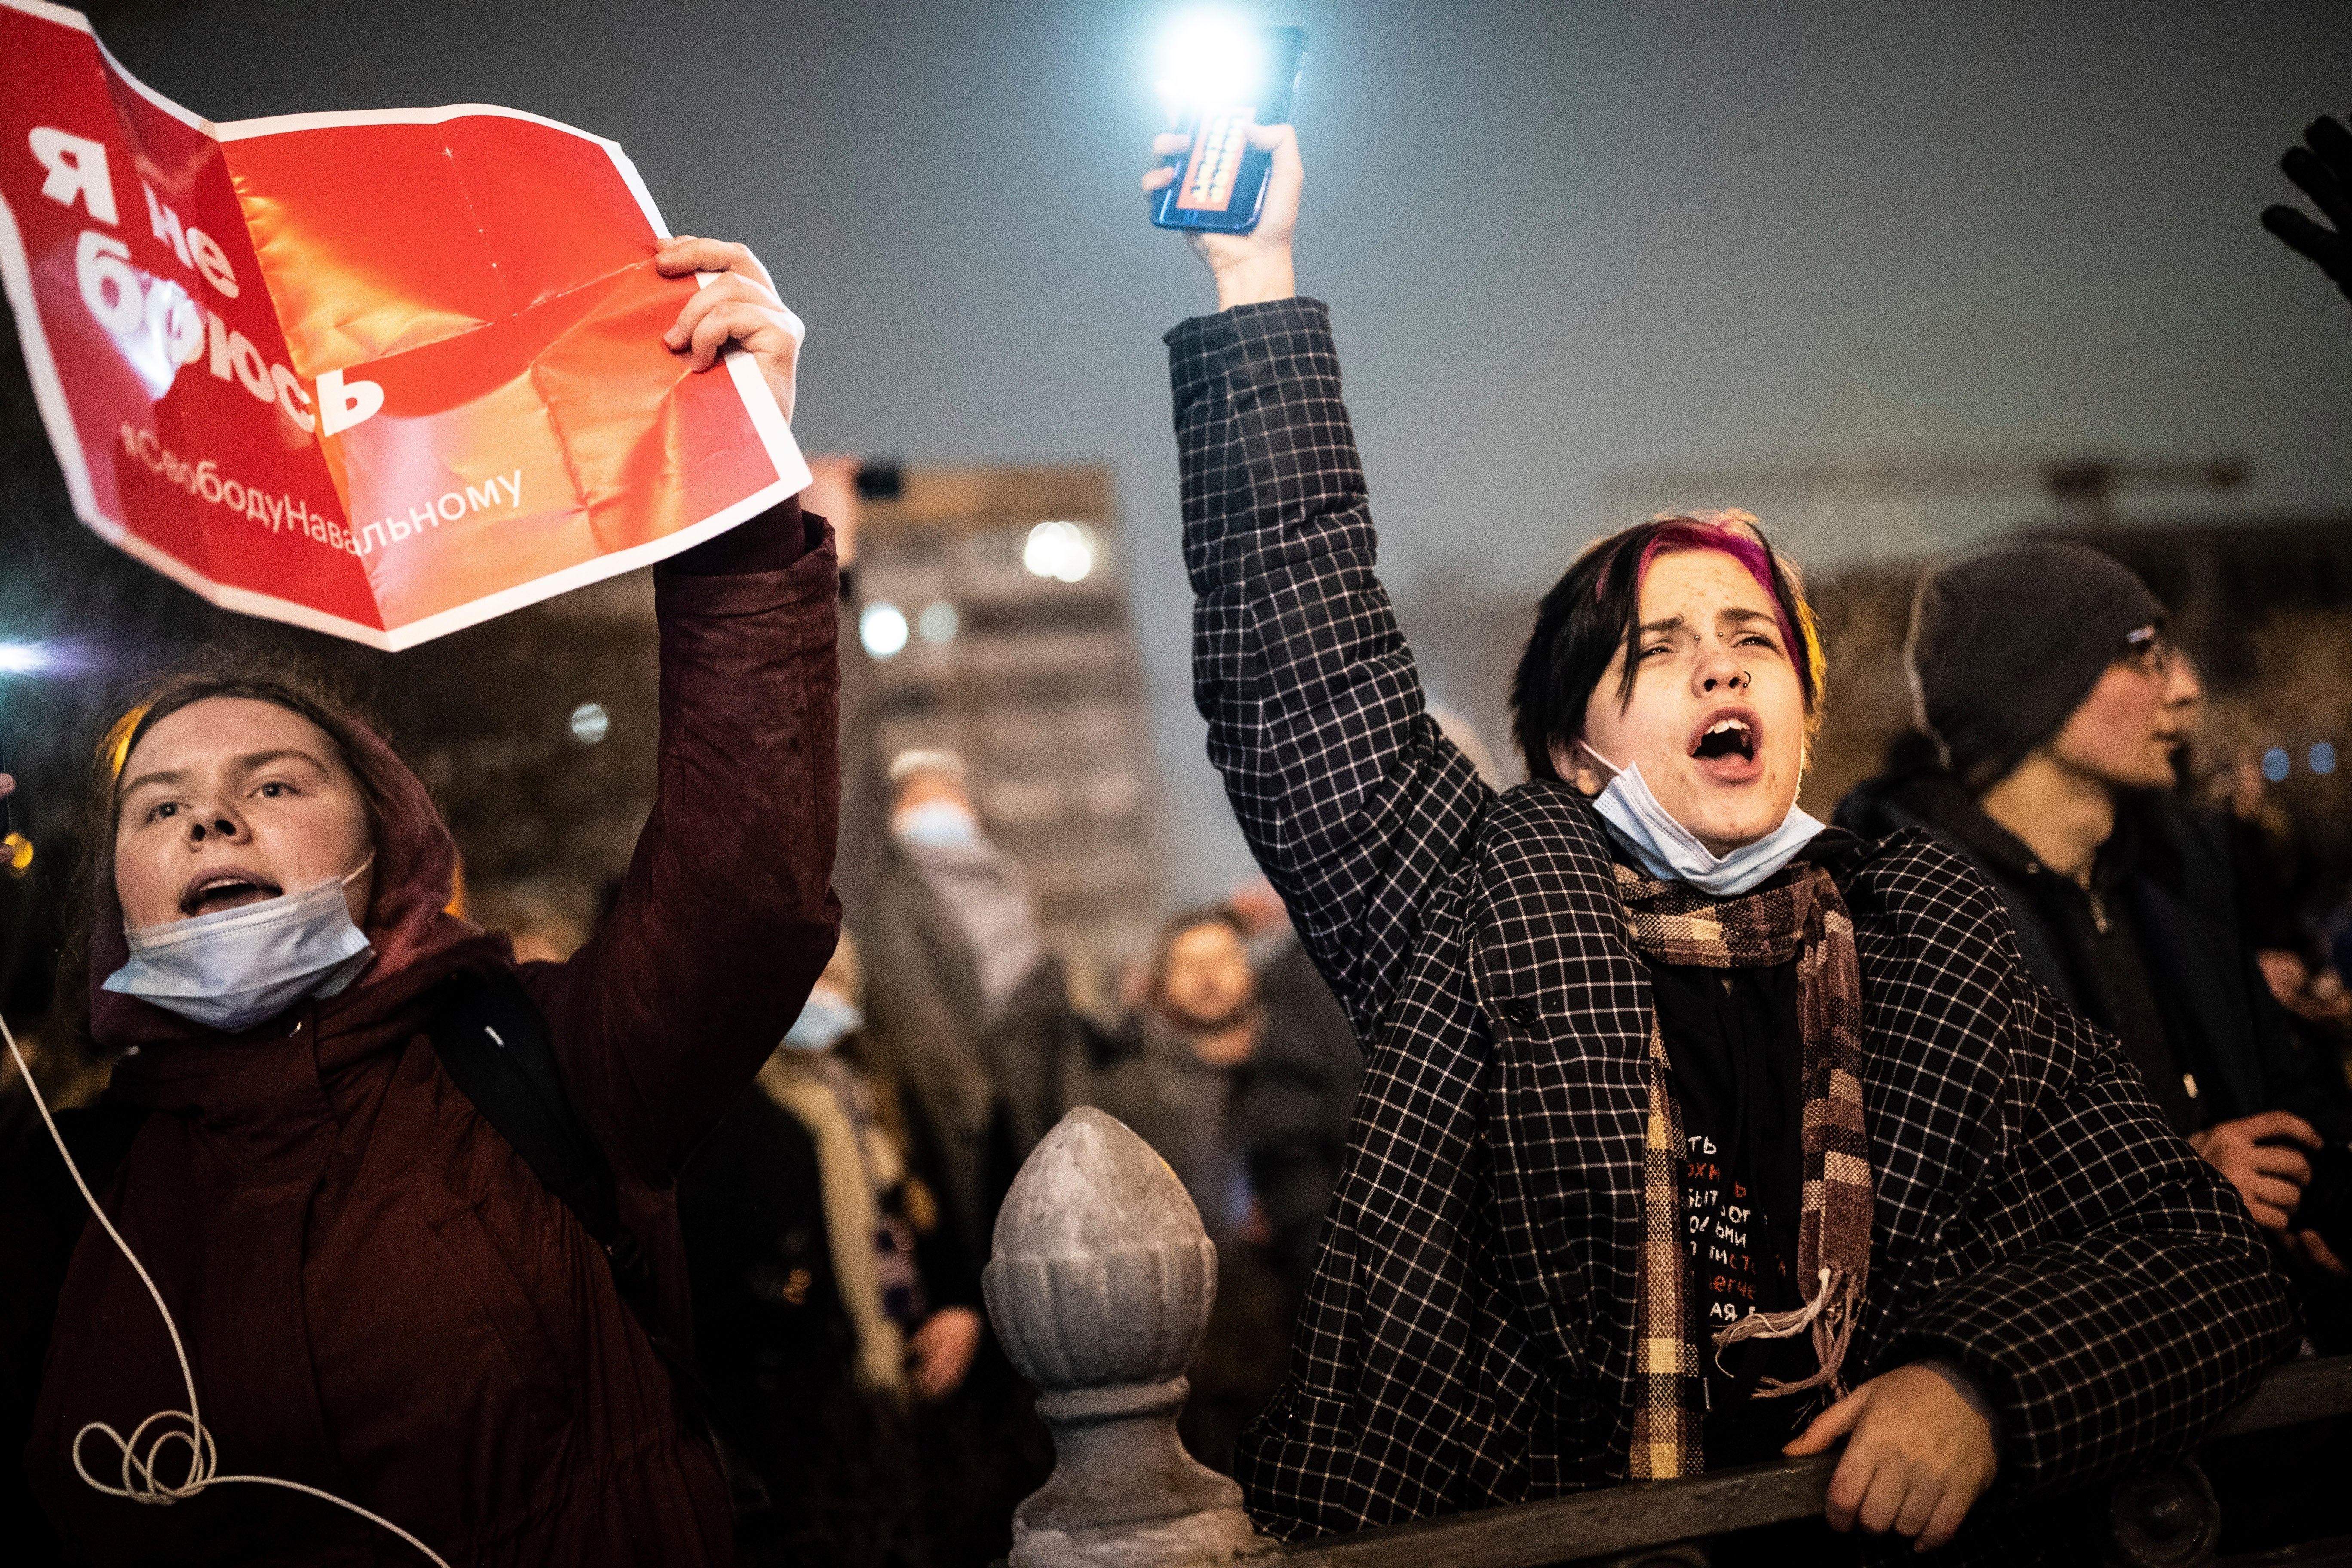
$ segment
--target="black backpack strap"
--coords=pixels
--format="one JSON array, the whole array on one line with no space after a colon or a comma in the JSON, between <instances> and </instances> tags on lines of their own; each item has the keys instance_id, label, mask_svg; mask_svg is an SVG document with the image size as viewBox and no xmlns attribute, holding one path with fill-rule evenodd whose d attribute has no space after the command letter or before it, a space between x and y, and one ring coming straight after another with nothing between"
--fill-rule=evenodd
<instances>
[{"instance_id":1,"label":"black backpack strap","mask_svg":"<svg viewBox=\"0 0 2352 1568\"><path fill-rule=\"evenodd\" d=\"M608 1160L573 1108L562 1081L547 1023L511 970L501 968L488 974L458 974L446 984L428 1030L441 1063L457 1087L572 1213L605 1254L618 1292L668 1368L686 1413L709 1434L727 1475L739 1513L770 1506L763 1484L735 1455L711 1393L689 1357L661 1321L657 1287L648 1259L619 1215L614 1179Z\"/></svg>"},{"instance_id":2,"label":"black backpack strap","mask_svg":"<svg viewBox=\"0 0 2352 1568\"><path fill-rule=\"evenodd\" d=\"M660 1324L655 1281L646 1258L619 1215L614 1174L605 1155L579 1117L564 1088L546 1022L510 969L459 976L446 983L429 1031L445 1070L475 1107L574 1215L606 1255L621 1294L667 1360L675 1345Z\"/></svg>"},{"instance_id":3,"label":"black backpack strap","mask_svg":"<svg viewBox=\"0 0 2352 1568\"><path fill-rule=\"evenodd\" d=\"M606 1252L625 1297L635 1309L641 1288L651 1288L650 1272L619 1216L614 1176L604 1152L582 1122L564 1089L546 1022L510 970L461 975L446 982L428 1030L442 1065L457 1086Z\"/></svg>"}]
</instances>

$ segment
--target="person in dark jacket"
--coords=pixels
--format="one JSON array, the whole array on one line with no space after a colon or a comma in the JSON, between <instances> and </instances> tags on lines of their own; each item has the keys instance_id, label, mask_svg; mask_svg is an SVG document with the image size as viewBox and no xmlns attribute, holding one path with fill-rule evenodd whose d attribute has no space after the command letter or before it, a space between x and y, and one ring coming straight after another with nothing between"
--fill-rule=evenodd
<instances>
[{"instance_id":1,"label":"person in dark jacket","mask_svg":"<svg viewBox=\"0 0 2352 1568\"><path fill-rule=\"evenodd\" d=\"M1296 1292L1268 1255L1269 1218L1255 1180L1261 1163L1250 1139L1265 1130L1267 1023L1239 916L1219 905L1180 911L1164 924L1152 953L1150 992L1093 1079L1091 1100L1144 1138L1184 1184L1217 1251L1218 1285L1208 1324L1186 1373L1192 1387L1179 1421L1180 1435L1195 1459L1229 1472L1239 1434L1280 1384Z\"/></svg>"},{"instance_id":2,"label":"person in dark jacket","mask_svg":"<svg viewBox=\"0 0 2352 1568\"><path fill-rule=\"evenodd\" d=\"M835 876L848 927L872 958L866 1046L901 1087L911 1132L940 1176L943 1223L975 1280L989 1258L995 1213L1022 1160L1072 1103L1084 1072L1085 1029L1070 1005L1064 964L1042 943L1034 904L1019 863L984 830L962 757L950 751L918 747L886 758L880 748L882 706L875 663L861 648L856 574L845 572L841 604L843 804ZM812 460L813 492L843 515L851 560L860 531L859 459L821 456Z\"/></svg>"},{"instance_id":3,"label":"person in dark jacket","mask_svg":"<svg viewBox=\"0 0 2352 1568\"><path fill-rule=\"evenodd\" d=\"M907 1139L896 1086L872 1070L861 1048L863 985L854 942L847 934L751 1091L698 1149L680 1183L680 1203L695 1278L698 1346L704 1367L719 1384L820 1389L844 1378L878 1396L941 1398L961 1384L980 1335L976 1283L962 1277L940 1232L936 1182ZM709 1331L725 1303L736 1321L722 1352Z\"/></svg>"},{"instance_id":4,"label":"person in dark jacket","mask_svg":"<svg viewBox=\"0 0 2352 1568\"><path fill-rule=\"evenodd\" d=\"M1337 1181L1364 1061L1346 1013L1300 941L1279 898L1262 876L1234 893L1231 904L1249 932L1263 1024L1253 1067L1255 1087L1242 1107L1242 1135L1252 1185L1264 1216L1268 1253L1297 1292L1303 1292L1311 1273L1321 1225Z\"/></svg>"},{"instance_id":5,"label":"person in dark jacket","mask_svg":"<svg viewBox=\"0 0 2352 1568\"><path fill-rule=\"evenodd\" d=\"M2236 1193L2165 1125L2116 1042L2028 979L2000 903L1965 858L1917 834L1869 846L1811 820L1794 803L1826 672L1794 573L1744 515L1667 518L1620 531L1585 552L1544 600L1514 692L1528 783L1498 797L1432 719L1386 595L1327 308L1297 296L1291 250L1304 175L1290 127L1249 128L1273 173L1254 231L1192 237L1215 277L1220 309L1168 334L1195 623L1194 694L1239 824L1369 1050L1364 1085L1286 1384L1242 1441L1236 1472L1254 1518L1290 1540L1697 1469L1762 1452L1843 1450L1827 1491L1831 1524L1905 1537L1974 1559L2080 1562L2082 1543L2052 1525L2087 1484L2188 1451L2293 1342L2284 1286ZM1146 190L1168 184L1186 139L1156 142ZM1998 1475L2015 1507L1979 1517L1975 1505Z\"/></svg>"},{"instance_id":6,"label":"person in dark jacket","mask_svg":"<svg viewBox=\"0 0 2352 1568\"><path fill-rule=\"evenodd\" d=\"M827 877L835 832L835 566L825 527L790 500L655 570L662 685L658 791L613 918L569 963L513 965L505 942L450 914L455 847L424 785L373 731L310 686L226 658L173 674L133 695L94 766L83 996L89 1040L118 1063L104 1103L145 1112L102 1202L174 1317L220 1480L164 1508L105 1494L75 1473L146 1489L100 1422L128 1436L155 1412L189 1411L181 1365L148 1288L103 1228L0 1204L0 1385L37 1394L26 1456L35 1489L79 1562L375 1564L415 1554L376 1525L315 1495L227 1479L260 1475L332 1494L399 1526L448 1563L719 1563L731 1557L730 1492L711 1448L686 1421L669 1371L586 1229L453 1085L426 1031L452 976L511 974L544 1017L569 1099L613 1167L621 1217L648 1257L667 1336L691 1339L671 1182L684 1156L752 1079L828 959L839 923ZM701 372L730 337L745 347L789 417L799 328L743 247L683 237L657 252L663 271L727 274L693 296L666 341ZM154 1487L175 1488L188 1472L184 1415L144 1428Z\"/></svg>"},{"instance_id":7,"label":"person in dark jacket","mask_svg":"<svg viewBox=\"0 0 2352 1568\"><path fill-rule=\"evenodd\" d=\"M2255 945L2242 933L2227 821L2189 812L2176 794L2173 763L2201 694L2189 665L2168 648L2165 608L2131 571L2089 546L2056 541L1996 545L1928 570L1917 588L1906 652L1922 739L1897 747L1903 768L1858 787L1837 808L1838 824L1867 838L1919 829L1968 858L2000 897L2033 978L2118 1037L2168 1121L2231 1181L2260 1224L2309 1250L2292 1220L2311 1172L2306 1152L2352 1134L2352 1110L2341 1081L2297 1037L2259 972Z\"/></svg>"},{"instance_id":8,"label":"person in dark jacket","mask_svg":"<svg viewBox=\"0 0 2352 1568\"><path fill-rule=\"evenodd\" d=\"M1246 1103L1255 1095L1264 1017L1241 921L1230 909L1210 907L1182 910L1164 923L1153 951L1149 997L1131 1017L1092 1078L1090 1100L1145 1139L1184 1184L1212 1240L1224 1249L1264 1232L1264 1217L1252 1183L1243 1132Z\"/></svg>"},{"instance_id":9,"label":"person in dark jacket","mask_svg":"<svg viewBox=\"0 0 2352 1568\"><path fill-rule=\"evenodd\" d=\"M940 1231L933 1178L919 1167L905 1135L894 1087L871 1070L860 1049L862 985L855 942L847 933L754 1086L698 1146L678 1182L679 1212L693 1288L698 1365L719 1409L721 1433L761 1481L772 1507L744 1520L738 1535L747 1561L859 1564L924 1560L925 1527L909 1402L945 1399L963 1382L982 1334L977 1299Z\"/></svg>"},{"instance_id":10,"label":"person in dark jacket","mask_svg":"<svg viewBox=\"0 0 2352 1568\"><path fill-rule=\"evenodd\" d=\"M1061 963L1043 943L1032 895L1018 862L982 829L960 755L920 749L894 757L888 771L892 795L873 909L855 917L871 960L867 1040L876 1059L901 1086L912 1131L940 1178L943 1221L975 1279L989 1258L996 1212L1022 1161L1071 1103L1081 1046Z\"/></svg>"}]
</instances>

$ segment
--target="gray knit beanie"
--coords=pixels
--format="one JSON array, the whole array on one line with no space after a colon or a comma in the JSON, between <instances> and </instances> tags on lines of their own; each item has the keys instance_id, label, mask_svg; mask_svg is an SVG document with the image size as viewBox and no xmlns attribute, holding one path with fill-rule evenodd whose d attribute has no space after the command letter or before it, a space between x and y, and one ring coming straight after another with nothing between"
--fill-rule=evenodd
<instances>
[{"instance_id":1,"label":"gray knit beanie","mask_svg":"<svg viewBox=\"0 0 2352 1568\"><path fill-rule=\"evenodd\" d=\"M2130 633L2165 618L2165 608L2134 573L2096 550L2075 542L2045 542L1998 545L1927 569L1916 587L1906 657L1913 690L1915 721L1942 747L1948 765L1971 791L1982 791L2005 776L2035 747L2054 734L2087 696L2106 667L2122 654Z\"/></svg>"}]
</instances>

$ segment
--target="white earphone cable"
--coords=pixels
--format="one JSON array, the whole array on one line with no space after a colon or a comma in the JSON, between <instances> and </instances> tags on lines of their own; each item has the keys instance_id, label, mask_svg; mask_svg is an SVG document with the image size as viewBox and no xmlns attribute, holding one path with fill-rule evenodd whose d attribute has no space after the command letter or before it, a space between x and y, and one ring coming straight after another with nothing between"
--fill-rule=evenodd
<instances>
[{"instance_id":1,"label":"white earphone cable","mask_svg":"<svg viewBox=\"0 0 2352 1568\"><path fill-rule=\"evenodd\" d=\"M101 1492L142 1504L164 1505L195 1497L211 1485L250 1484L274 1487L310 1495L347 1510L405 1541L440 1568L451 1568L447 1562L405 1530L369 1510L315 1487L271 1477L215 1474L218 1449L211 1434L202 1425L190 1363L176 1324L154 1281L97 1201L70 1154L5 1018L0 1016L0 1030L23 1081L89 1207L139 1276L160 1311L171 1339L188 1394L188 1409L158 1411L138 1425L127 1440L106 1422L91 1421L78 1431L70 1452L75 1469L88 1485ZM84 1438L97 1431L116 1444L122 1456L121 1486L109 1486L84 1468L79 1450ZM185 1477L176 1484L161 1481L154 1473L163 1454L173 1443L186 1447L190 1456ZM168 1426L148 1437L149 1429L160 1422L184 1422L185 1429Z\"/></svg>"}]
</instances>

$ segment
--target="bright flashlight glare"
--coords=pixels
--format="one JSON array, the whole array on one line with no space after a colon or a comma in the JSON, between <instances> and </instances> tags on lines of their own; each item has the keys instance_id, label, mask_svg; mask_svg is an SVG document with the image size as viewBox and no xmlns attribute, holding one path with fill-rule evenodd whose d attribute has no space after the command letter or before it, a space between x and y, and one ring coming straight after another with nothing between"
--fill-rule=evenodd
<instances>
[{"instance_id":1,"label":"bright flashlight glare","mask_svg":"<svg viewBox=\"0 0 2352 1568\"><path fill-rule=\"evenodd\" d=\"M48 668L50 661L47 650L40 644L0 642L0 674L19 674L35 673Z\"/></svg>"},{"instance_id":2,"label":"bright flashlight glare","mask_svg":"<svg viewBox=\"0 0 2352 1568\"><path fill-rule=\"evenodd\" d=\"M1186 17L1172 27L1160 45L1159 63L1163 88L1181 104L1238 104L1252 90L1263 71L1263 42L1257 32L1225 14L1203 13Z\"/></svg>"}]
</instances>

